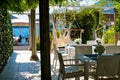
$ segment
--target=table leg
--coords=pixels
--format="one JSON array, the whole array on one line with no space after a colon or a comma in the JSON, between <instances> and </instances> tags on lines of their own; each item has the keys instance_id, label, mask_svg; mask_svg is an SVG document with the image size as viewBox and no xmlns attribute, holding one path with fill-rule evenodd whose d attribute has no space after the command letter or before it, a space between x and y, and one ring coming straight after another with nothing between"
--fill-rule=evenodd
<instances>
[{"instance_id":1,"label":"table leg","mask_svg":"<svg viewBox=\"0 0 120 80\"><path fill-rule=\"evenodd\" d=\"M89 75L88 62L84 62L84 66L85 64L84 68L85 74L84 79L87 80L88 80Z\"/></svg>"}]
</instances>

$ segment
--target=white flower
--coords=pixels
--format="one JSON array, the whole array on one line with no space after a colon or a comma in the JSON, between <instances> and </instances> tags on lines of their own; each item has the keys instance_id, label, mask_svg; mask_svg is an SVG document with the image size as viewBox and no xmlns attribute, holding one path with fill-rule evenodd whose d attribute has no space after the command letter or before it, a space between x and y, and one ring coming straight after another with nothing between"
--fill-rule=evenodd
<instances>
[{"instance_id":1,"label":"white flower","mask_svg":"<svg viewBox=\"0 0 120 80\"><path fill-rule=\"evenodd\" d=\"M74 42L78 44L81 44L82 41L81 38L77 38L79 39L75 39Z\"/></svg>"},{"instance_id":2,"label":"white flower","mask_svg":"<svg viewBox=\"0 0 120 80\"><path fill-rule=\"evenodd\" d=\"M96 41L98 45L101 44L101 39L99 38L97 38Z\"/></svg>"}]
</instances>

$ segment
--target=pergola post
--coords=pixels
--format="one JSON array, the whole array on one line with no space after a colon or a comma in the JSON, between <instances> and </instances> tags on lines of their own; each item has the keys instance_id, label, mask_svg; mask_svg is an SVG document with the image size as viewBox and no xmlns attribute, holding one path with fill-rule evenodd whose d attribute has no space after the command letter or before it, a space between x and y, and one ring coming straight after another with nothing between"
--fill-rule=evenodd
<instances>
[{"instance_id":1,"label":"pergola post","mask_svg":"<svg viewBox=\"0 0 120 80\"><path fill-rule=\"evenodd\" d=\"M115 31L114 39L115 38L114 44L117 45L118 40L118 36L119 32ZM117 11L114 7L114 25L116 28L116 21L117 15Z\"/></svg>"},{"instance_id":2,"label":"pergola post","mask_svg":"<svg viewBox=\"0 0 120 80\"><path fill-rule=\"evenodd\" d=\"M32 35L31 37L32 33L31 35L32 30L31 25L31 14L28 14L29 22L29 50L32 50L32 41L31 39Z\"/></svg>"},{"instance_id":3,"label":"pergola post","mask_svg":"<svg viewBox=\"0 0 120 80\"><path fill-rule=\"evenodd\" d=\"M39 60L38 56L36 54L36 32L35 19L35 10L31 10L31 44L32 42L31 46L32 54L30 60Z\"/></svg>"},{"instance_id":4,"label":"pergola post","mask_svg":"<svg viewBox=\"0 0 120 80\"><path fill-rule=\"evenodd\" d=\"M41 80L51 80L51 67L50 60L51 62L50 57L50 41L49 26L49 0L39 0L39 8L40 22L40 42L41 56Z\"/></svg>"}]
</instances>

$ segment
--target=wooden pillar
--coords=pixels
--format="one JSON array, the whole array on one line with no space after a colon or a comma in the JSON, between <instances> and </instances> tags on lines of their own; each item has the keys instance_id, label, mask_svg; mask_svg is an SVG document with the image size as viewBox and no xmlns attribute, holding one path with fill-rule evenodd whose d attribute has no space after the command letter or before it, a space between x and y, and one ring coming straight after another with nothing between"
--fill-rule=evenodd
<instances>
[{"instance_id":1,"label":"wooden pillar","mask_svg":"<svg viewBox=\"0 0 120 80\"><path fill-rule=\"evenodd\" d=\"M40 41L41 55L41 80L51 80L51 67L50 60L51 62L50 57L50 44L49 29L49 0L39 0L39 8L40 22Z\"/></svg>"},{"instance_id":2,"label":"wooden pillar","mask_svg":"<svg viewBox=\"0 0 120 80\"><path fill-rule=\"evenodd\" d=\"M32 39L31 41L32 37L31 34L32 36L31 31L32 33L31 23L31 14L28 15L29 19L29 50L32 50Z\"/></svg>"},{"instance_id":3,"label":"wooden pillar","mask_svg":"<svg viewBox=\"0 0 120 80\"><path fill-rule=\"evenodd\" d=\"M31 46L32 50L32 54L30 60L39 60L37 55L36 54L36 32L35 19L35 10L31 10L31 38L32 48Z\"/></svg>"},{"instance_id":4,"label":"wooden pillar","mask_svg":"<svg viewBox=\"0 0 120 80\"><path fill-rule=\"evenodd\" d=\"M114 41L115 39L114 44L117 45L118 39L118 32L116 31L115 30ZM116 21L117 15L117 11L114 7L114 25L116 28Z\"/></svg>"}]
</instances>

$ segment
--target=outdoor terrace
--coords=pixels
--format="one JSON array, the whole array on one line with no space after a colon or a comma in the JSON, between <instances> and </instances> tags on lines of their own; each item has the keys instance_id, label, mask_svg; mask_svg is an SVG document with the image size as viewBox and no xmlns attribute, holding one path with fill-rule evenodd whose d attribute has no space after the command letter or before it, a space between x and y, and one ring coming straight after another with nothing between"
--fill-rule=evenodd
<instances>
[{"instance_id":1,"label":"outdoor terrace","mask_svg":"<svg viewBox=\"0 0 120 80\"><path fill-rule=\"evenodd\" d=\"M30 61L31 51L25 50L15 50L12 54L8 62L4 68L1 74L0 75L0 80L41 80L41 70L40 53L38 50L37 54L39 58L39 60L37 61ZM54 71L51 71L52 80L57 80L57 76L52 72ZM51 54L51 61L52 63L53 55L53 54ZM85 80L83 78L83 76L81 80ZM75 79L71 79L69 80L73 80ZM93 80L92 78L91 80Z\"/></svg>"}]
</instances>

